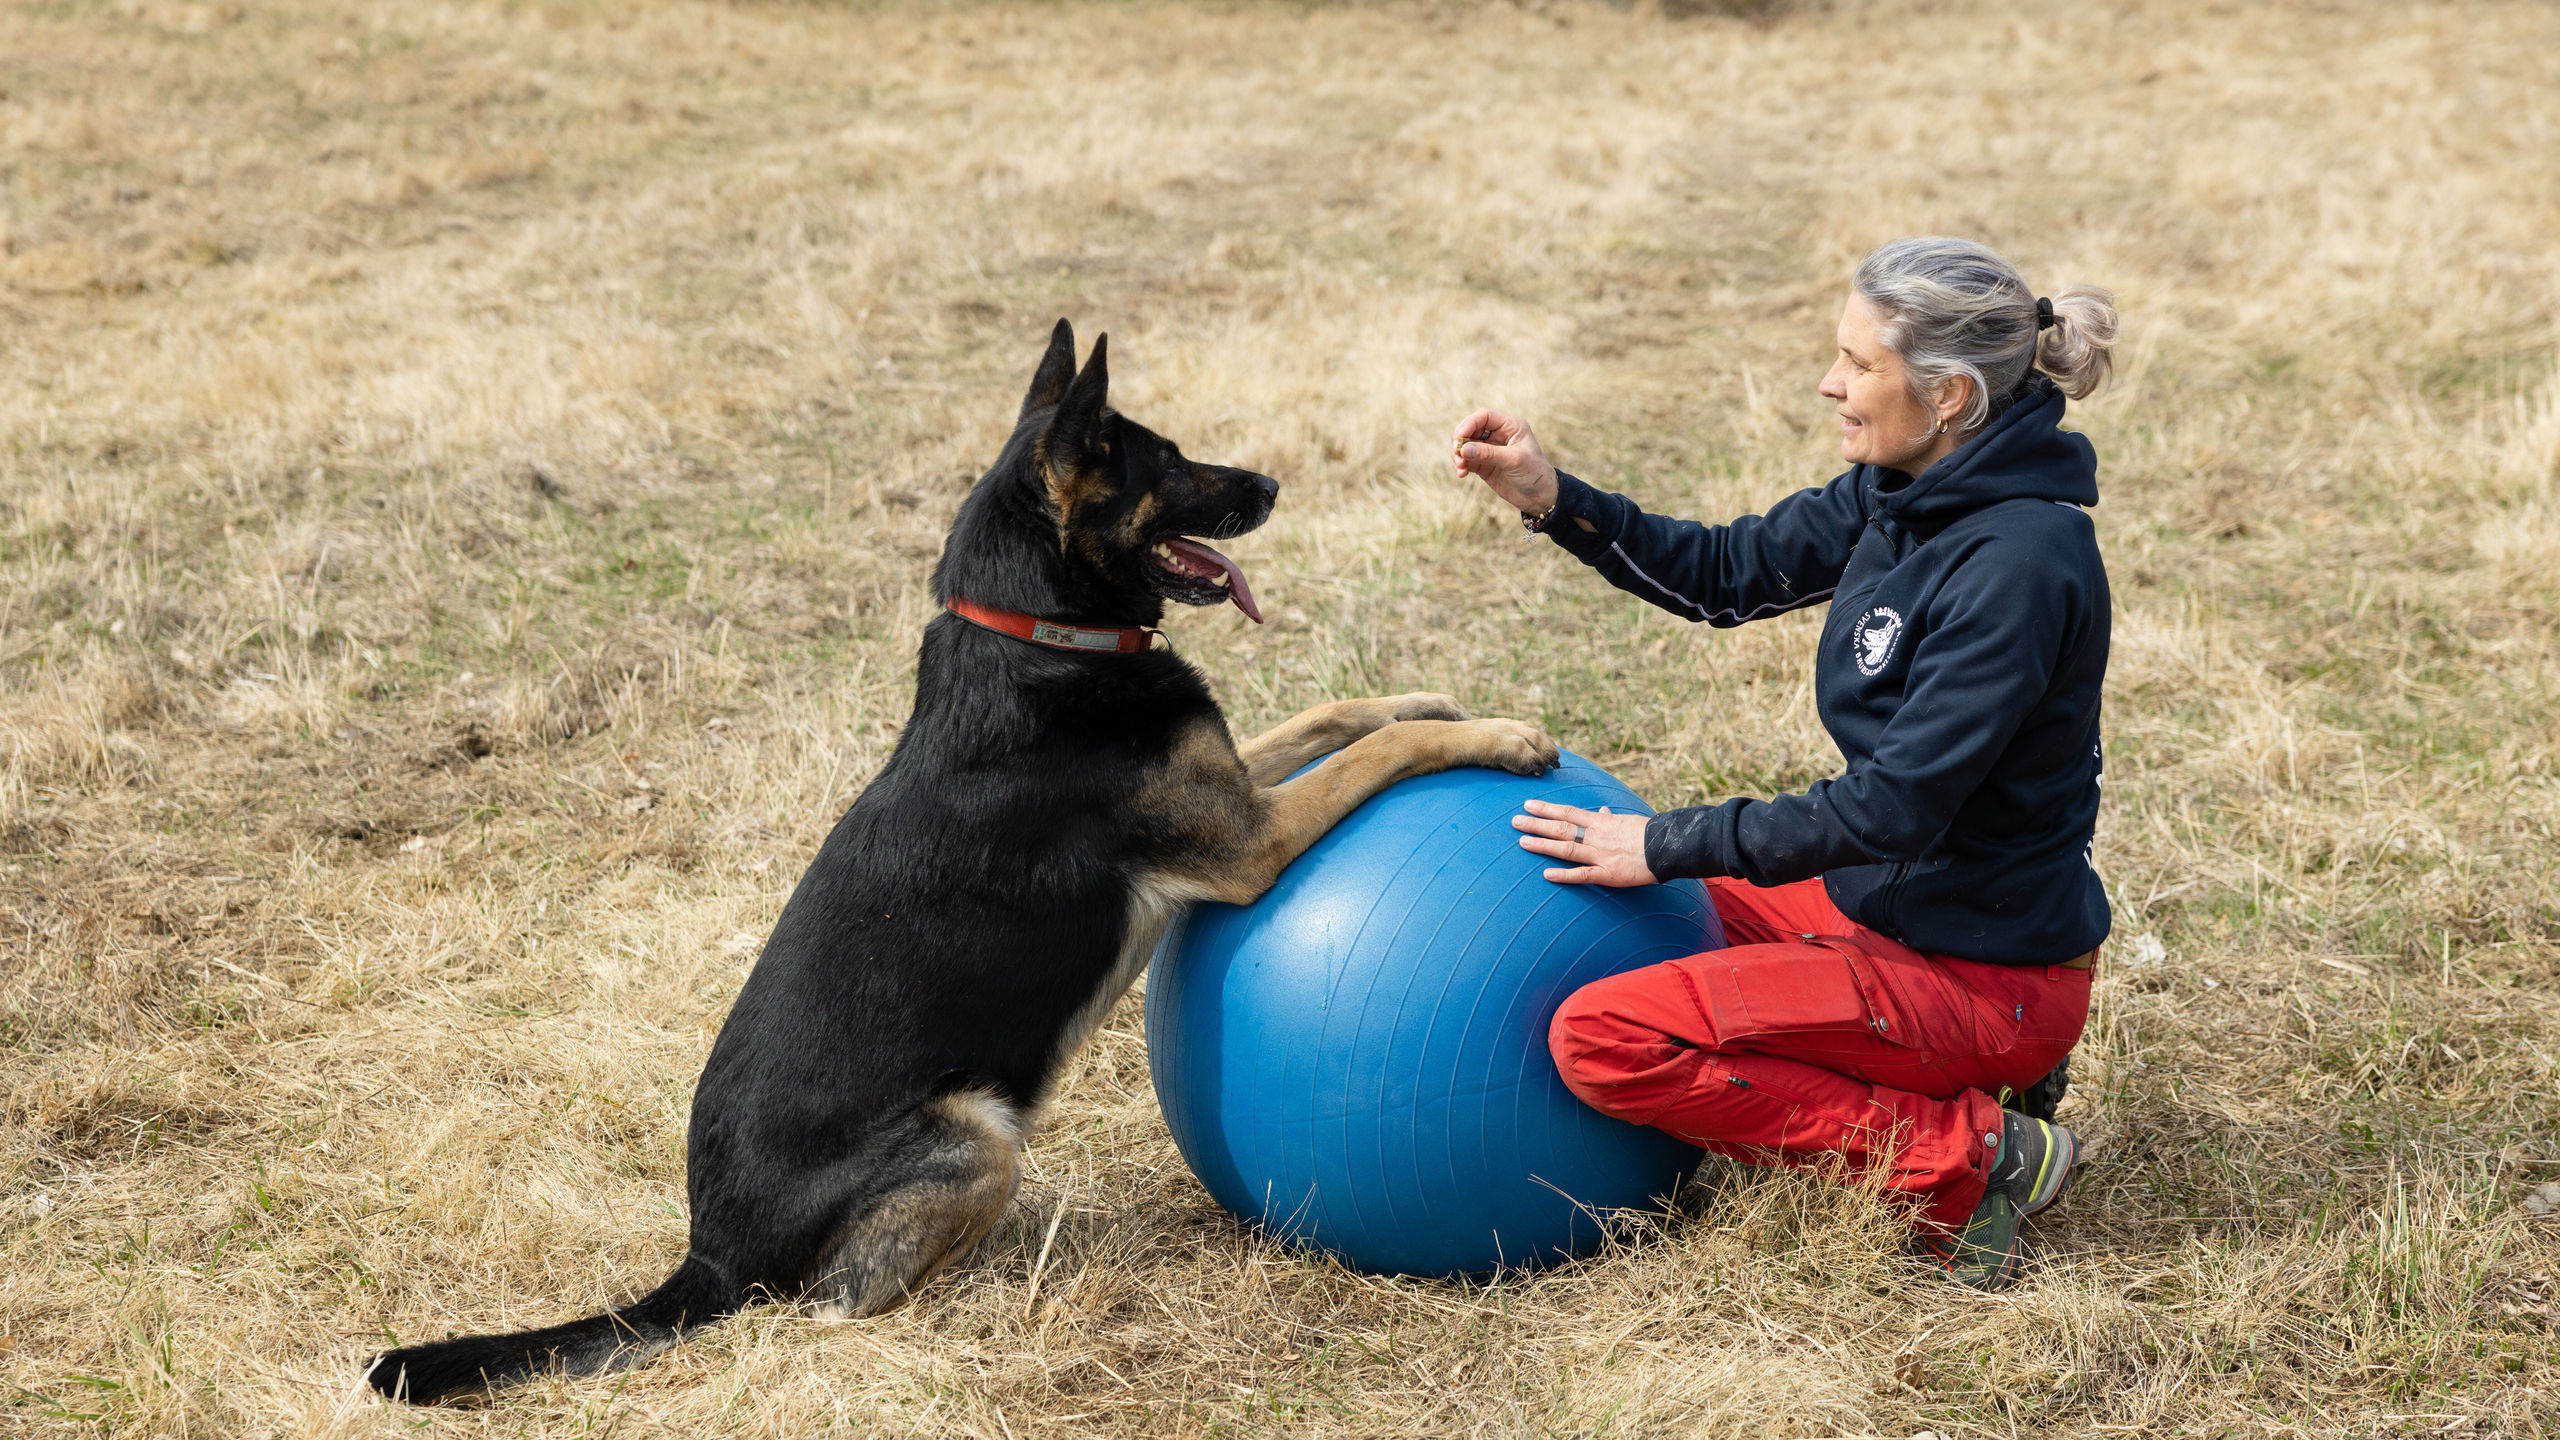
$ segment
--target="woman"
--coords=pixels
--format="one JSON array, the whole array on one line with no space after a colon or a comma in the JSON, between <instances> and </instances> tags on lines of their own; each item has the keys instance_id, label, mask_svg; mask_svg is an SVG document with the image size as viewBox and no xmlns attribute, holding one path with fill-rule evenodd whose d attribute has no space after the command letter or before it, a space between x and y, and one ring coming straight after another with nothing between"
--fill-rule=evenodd
<instances>
[{"instance_id":1,"label":"woman","mask_svg":"<svg viewBox=\"0 0 2560 1440\"><path fill-rule=\"evenodd\" d=\"M1623 886L1702 876L1731 946L1594 982L1568 999L1552 1023L1550 1046L1569 1087L1594 1107L1752 1163L1837 1163L1913 1200L1921 1237L1959 1281L2001 1289L2018 1273L2020 1223L2059 1195L2078 1152L2071 1132L2000 1106L2056 1066L2083 1031L2094 955L2109 929L2109 905L2089 857L2100 783L2100 694L2109 643L2110 594L2089 517L2097 498L2094 448L2058 422L2105 379L2118 320L2107 292L2080 286L2044 301L1992 250L1934 236L1888 243L1858 267L1820 392L1838 407L1847 473L1722 527L1660 517L1554 470L1522 420L1482 410L1457 427L1455 462L1620 589L1719 628L1830 601L1815 668L1817 708L1846 765L1805 793L1634 817L1532 801L1514 822L1525 848L1560 862L1549 881Z\"/></svg>"}]
</instances>

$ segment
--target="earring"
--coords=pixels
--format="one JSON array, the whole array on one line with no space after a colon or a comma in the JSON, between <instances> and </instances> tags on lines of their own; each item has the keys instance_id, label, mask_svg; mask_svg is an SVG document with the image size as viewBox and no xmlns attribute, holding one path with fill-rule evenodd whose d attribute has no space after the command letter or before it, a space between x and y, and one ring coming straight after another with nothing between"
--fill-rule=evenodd
<instances>
[{"instance_id":1,"label":"earring","mask_svg":"<svg viewBox=\"0 0 2560 1440\"><path fill-rule=\"evenodd\" d=\"M1937 434L1944 434L1948 433L1949 427L1948 421L1942 418L1932 433Z\"/></svg>"}]
</instances>

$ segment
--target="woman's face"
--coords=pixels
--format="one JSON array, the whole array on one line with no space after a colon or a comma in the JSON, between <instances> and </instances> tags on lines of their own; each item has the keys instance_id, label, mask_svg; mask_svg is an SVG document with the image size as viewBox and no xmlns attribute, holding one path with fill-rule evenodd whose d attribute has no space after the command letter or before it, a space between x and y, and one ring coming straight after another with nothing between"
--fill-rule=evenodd
<instances>
[{"instance_id":1,"label":"woman's face","mask_svg":"<svg viewBox=\"0 0 2560 1440\"><path fill-rule=\"evenodd\" d=\"M1842 422L1841 455L1846 462L1899 469L1915 474L1955 447L1958 436L1937 433L1941 412L1909 393L1901 360L1882 341L1883 318L1873 304L1853 291L1849 297L1837 329L1838 356L1822 380L1819 393L1834 401Z\"/></svg>"}]
</instances>

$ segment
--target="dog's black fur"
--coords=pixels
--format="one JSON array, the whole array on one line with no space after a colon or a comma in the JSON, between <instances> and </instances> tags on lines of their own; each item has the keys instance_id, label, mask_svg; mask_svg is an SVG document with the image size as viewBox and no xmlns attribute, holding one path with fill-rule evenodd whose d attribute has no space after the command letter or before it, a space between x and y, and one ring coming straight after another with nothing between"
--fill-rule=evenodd
<instances>
[{"instance_id":1,"label":"dog's black fur","mask_svg":"<svg viewBox=\"0 0 2560 1440\"><path fill-rule=\"evenodd\" d=\"M423 1402L483 1392L551 1371L581 1374L632 1364L759 1298L806 1298L855 1316L891 1307L980 1240L1011 1202L1022 1135L1059 1070L1131 982L1173 914L1194 899L1252 900L1322 831L1394 779L1467 763L1538 773L1555 763L1554 742L1520 722L1470 719L1449 696L1417 695L1323 705L1238 748L1200 674L1168 650L1090 655L1045 648L943 613L928 624L918 661L916 705L893 756L831 833L787 905L719 1035L697 1087L688 1136L690 1251L668 1281L632 1305L548 1329L403 1347L378 1357L367 1376L380 1392ZM935 576L937 596L1088 626L1153 626L1167 598L1201 605L1227 598L1220 581L1155 561L1158 540L1239 535L1264 522L1278 489L1267 476L1189 461L1169 442L1108 409L1104 342L1078 373L1072 331L1060 320L1003 454L962 505ZM1288 784L1276 783L1310 758L1339 749L1335 760Z\"/></svg>"}]
</instances>

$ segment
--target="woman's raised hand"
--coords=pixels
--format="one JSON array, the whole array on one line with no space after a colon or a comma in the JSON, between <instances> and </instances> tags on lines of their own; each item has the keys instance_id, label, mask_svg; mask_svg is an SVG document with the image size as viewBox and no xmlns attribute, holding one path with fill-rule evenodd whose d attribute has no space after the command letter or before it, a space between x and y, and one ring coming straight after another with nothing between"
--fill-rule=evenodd
<instances>
[{"instance_id":1,"label":"woman's raised hand","mask_svg":"<svg viewBox=\"0 0 2560 1440\"><path fill-rule=\"evenodd\" d=\"M1459 424L1452 437L1454 464L1459 475L1475 475L1505 501L1527 514L1543 514L1555 505L1558 492L1556 473L1527 424L1517 417L1487 409L1474 412Z\"/></svg>"},{"instance_id":2,"label":"woman's raised hand","mask_svg":"<svg viewBox=\"0 0 2560 1440\"><path fill-rule=\"evenodd\" d=\"M1513 828L1522 832L1521 848L1566 863L1543 871L1548 881L1571 884L1594 883L1610 887L1631 887L1658 883L1645 860L1646 816L1613 814L1605 807L1595 812L1532 799L1524 803L1525 814L1513 817Z\"/></svg>"}]
</instances>

